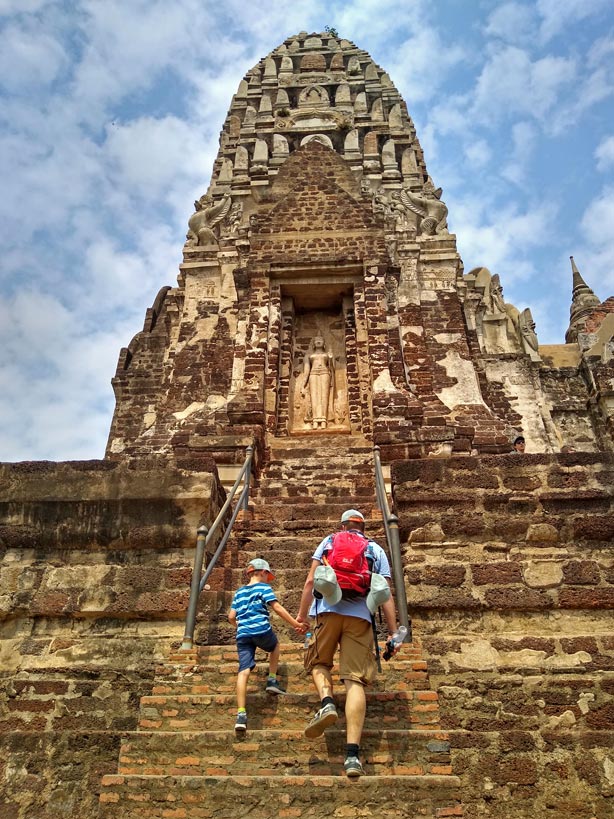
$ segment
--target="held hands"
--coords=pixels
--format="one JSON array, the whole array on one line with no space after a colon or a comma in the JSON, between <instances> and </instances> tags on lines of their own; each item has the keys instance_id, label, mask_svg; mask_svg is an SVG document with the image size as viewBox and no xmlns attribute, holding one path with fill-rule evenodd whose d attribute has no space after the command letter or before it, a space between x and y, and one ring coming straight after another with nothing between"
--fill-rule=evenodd
<instances>
[{"instance_id":1,"label":"held hands","mask_svg":"<svg viewBox=\"0 0 614 819\"><path fill-rule=\"evenodd\" d=\"M307 624L303 622L300 622L298 617L294 622L293 626L295 631L303 636L307 631Z\"/></svg>"}]
</instances>

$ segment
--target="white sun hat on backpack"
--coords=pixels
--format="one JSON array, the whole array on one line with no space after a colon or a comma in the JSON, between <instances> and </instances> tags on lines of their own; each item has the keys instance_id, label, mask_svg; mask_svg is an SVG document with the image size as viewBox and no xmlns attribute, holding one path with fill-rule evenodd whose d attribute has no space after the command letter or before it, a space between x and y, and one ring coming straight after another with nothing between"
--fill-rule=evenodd
<instances>
[{"instance_id":1,"label":"white sun hat on backpack","mask_svg":"<svg viewBox=\"0 0 614 819\"><path fill-rule=\"evenodd\" d=\"M316 568L314 575L314 590L323 597L327 605L334 606L342 599L342 591L339 585L334 569L330 566L325 565L321 565Z\"/></svg>"}]
</instances>

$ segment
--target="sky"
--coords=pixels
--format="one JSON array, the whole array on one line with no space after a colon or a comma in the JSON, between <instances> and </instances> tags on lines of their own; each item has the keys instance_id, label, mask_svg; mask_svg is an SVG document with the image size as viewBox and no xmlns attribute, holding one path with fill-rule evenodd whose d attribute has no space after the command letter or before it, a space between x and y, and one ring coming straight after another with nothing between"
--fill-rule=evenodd
<instances>
[{"instance_id":1,"label":"sky","mask_svg":"<svg viewBox=\"0 0 614 819\"><path fill-rule=\"evenodd\" d=\"M208 187L220 131L232 97L246 71L291 35L333 28L367 52L387 71L409 107L433 182L441 188L466 272L481 265L500 275L506 300L532 310L541 344L563 343L569 317L572 253L585 280L602 300L614 294L614 5L611 0L360 0L356 2L229 0L0 0L0 461L102 458L115 405L111 384L119 352L142 327L145 315L161 286L175 285L188 220L195 201Z\"/></svg>"}]
</instances>

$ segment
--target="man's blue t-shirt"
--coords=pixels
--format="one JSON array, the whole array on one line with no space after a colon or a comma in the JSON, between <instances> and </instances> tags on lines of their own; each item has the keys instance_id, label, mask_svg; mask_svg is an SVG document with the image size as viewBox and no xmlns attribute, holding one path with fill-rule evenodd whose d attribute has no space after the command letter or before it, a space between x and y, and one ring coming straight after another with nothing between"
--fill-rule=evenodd
<instances>
[{"instance_id":1,"label":"man's blue t-shirt","mask_svg":"<svg viewBox=\"0 0 614 819\"><path fill-rule=\"evenodd\" d=\"M324 599L314 599L309 612L310 616L331 612L360 618L371 622L372 616L366 604L366 596L352 599L343 599L333 606L328 605ZM391 577L390 565L386 553L376 542L368 539L367 555L373 562L372 571L388 578ZM334 535L332 534L322 540L311 557L322 562L322 556L331 546Z\"/></svg>"},{"instance_id":2,"label":"man's blue t-shirt","mask_svg":"<svg viewBox=\"0 0 614 819\"><path fill-rule=\"evenodd\" d=\"M233 598L231 608L237 612L237 638L261 634L271 629L270 623L268 605L277 600L275 593L269 584L259 582L244 586L238 589Z\"/></svg>"}]
</instances>

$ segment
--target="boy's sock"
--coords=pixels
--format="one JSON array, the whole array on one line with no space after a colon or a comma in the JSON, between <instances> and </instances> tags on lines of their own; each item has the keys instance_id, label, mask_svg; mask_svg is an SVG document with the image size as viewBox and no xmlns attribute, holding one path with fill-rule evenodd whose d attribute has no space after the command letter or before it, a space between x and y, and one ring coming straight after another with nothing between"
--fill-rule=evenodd
<instances>
[{"instance_id":1,"label":"boy's sock","mask_svg":"<svg viewBox=\"0 0 614 819\"><path fill-rule=\"evenodd\" d=\"M269 672L268 676L268 680L271 681L277 681L277 675L276 673L274 674L270 672Z\"/></svg>"},{"instance_id":2,"label":"boy's sock","mask_svg":"<svg viewBox=\"0 0 614 819\"><path fill-rule=\"evenodd\" d=\"M334 705L334 701L333 697L329 696L322 698L321 703L322 707L326 706L326 705L330 704Z\"/></svg>"},{"instance_id":3,"label":"boy's sock","mask_svg":"<svg viewBox=\"0 0 614 819\"><path fill-rule=\"evenodd\" d=\"M349 757L359 757L359 744L349 744L349 742L346 746L346 759Z\"/></svg>"},{"instance_id":4,"label":"boy's sock","mask_svg":"<svg viewBox=\"0 0 614 819\"><path fill-rule=\"evenodd\" d=\"M246 708L244 707L237 709L237 714L246 713Z\"/></svg>"}]
</instances>

